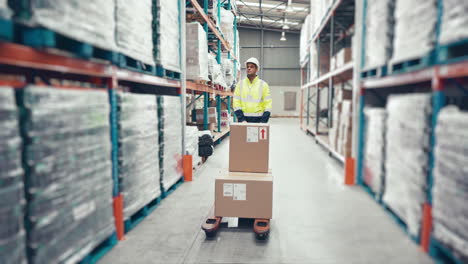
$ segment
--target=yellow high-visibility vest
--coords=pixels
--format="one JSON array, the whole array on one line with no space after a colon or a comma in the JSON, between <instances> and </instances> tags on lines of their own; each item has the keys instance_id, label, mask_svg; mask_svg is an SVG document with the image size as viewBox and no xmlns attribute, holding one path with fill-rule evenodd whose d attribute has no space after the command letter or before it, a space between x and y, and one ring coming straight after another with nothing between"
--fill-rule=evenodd
<instances>
[{"instance_id":1,"label":"yellow high-visibility vest","mask_svg":"<svg viewBox=\"0 0 468 264\"><path fill-rule=\"evenodd\" d=\"M257 77L252 82L247 78L243 79L242 81L237 84L234 94L233 103L234 111L242 110L245 117L261 117L266 110L271 112L272 108L272 100L269 87L267 83Z\"/></svg>"}]
</instances>

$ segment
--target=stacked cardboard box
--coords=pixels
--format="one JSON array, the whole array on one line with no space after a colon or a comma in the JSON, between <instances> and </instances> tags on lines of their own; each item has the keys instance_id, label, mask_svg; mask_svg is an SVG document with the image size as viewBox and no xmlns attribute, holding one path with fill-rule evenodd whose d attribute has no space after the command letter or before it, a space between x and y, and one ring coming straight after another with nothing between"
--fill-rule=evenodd
<instances>
[{"instance_id":1,"label":"stacked cardboard box","mask_svg":"<svg viewBox=\"0 0 468 264\"><path fill-rule=\"evenodd\" d=\"M351 114L350 112L346 115L346 119L343 115L343 107L349 111L349 107L351 107L352 91L343 89L338 89L336 92L335 98L333 106L333 122L332 126L329 130L329 137L330 147L341 154L347 154L342 151L343 147L342 145L345 138L345 144L351 145L351 132L347 131L352 129L352 123L350 119Z\"/></svg>"},{"instance_id":2,"label":"stacked cardboard box","mask_svg":"<svg viewBox=\"0 0 468 264\"><path fill-rule=\"evenodd\" d=\"M352 146L352 105L350 100L344 100L342 103L339 128L337 151L345 157L351 156Z\"/></svg>"},{"instance_id":3,"label":"stacked cardboard box","mask_svg":"<svg viewBox=\"0 0 468 264\"><path fill-rule=\"evenodd\" d=\"M215 216L232 217L272 219L272 214L273 178L272 174L269 170L269 146L270 130L268 124L231 124L229 163L229 172L216 178L215 187Z\"/></svg>"},{"instance_id":4,"label":"stacked cardboard box","mask_svg":"<svg viewBox=\"0 0 468 264\"><path fill-rule=\"evenodd\" d=\"M21 164L21 156L22 142L18 122L19 112L15 103L15 97L13 88L7 87L0 87L0 186L0 263L25 263L26 259L25 252L25 247L26 243L24 227L23 226L24 212L23 208L24 200L23 170Z\"/></svg>"},{"instance_id":5,"label":"stacked cardboard box","mask_svg":"<svg viewBox=\"0 0 468 264\"><path fill-rule=\"evenodd\" d=\"M336 68L340 68L344 66L344 65L352 60L352 49L351 47L347 47L340 50L336 55Z\"/></svg>"}]
</instances>

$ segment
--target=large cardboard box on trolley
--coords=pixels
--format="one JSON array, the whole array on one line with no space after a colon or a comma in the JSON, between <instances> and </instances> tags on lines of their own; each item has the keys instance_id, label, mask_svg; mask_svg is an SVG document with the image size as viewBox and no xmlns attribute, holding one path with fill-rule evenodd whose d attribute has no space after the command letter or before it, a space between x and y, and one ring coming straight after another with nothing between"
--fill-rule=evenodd
<instances>
[{"instance_id":1,"label":"large cardboard box on trolley","mask_svg":"<svg viewBox=\"0 0 468 264\"><path fill-rule=\"evenodd\" d=\"M268 173L269 169L269 147L270 133L269 124L259 123L260 124L252 123L237 123L231 124L230 131L229 169L229 171L234 172Z\"/></svg>"},{"instance_id":2,"label":"large cardboard box on trolley","mask_svg":"<svg viewBox=\"0 0 468 264\"><path fill-rule=\"evenodd\" d=\"M256 218L271 219L272 217L273 207L272 203L273 199L273 177L271 173L251 173L229 172L215 179L215 216L224 217Z\"/></svg>"}]
</instances>

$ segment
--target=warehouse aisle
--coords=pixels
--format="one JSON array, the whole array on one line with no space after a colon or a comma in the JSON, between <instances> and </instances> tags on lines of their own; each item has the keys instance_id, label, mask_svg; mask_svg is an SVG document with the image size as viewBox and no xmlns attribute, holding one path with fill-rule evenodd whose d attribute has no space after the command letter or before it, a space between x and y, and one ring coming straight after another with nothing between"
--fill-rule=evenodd
<instances>
[{"instance_id":1,"label":"warehouse aisle","mask_svg":"<svg viewBox=\"0 0 468 264\"><path fill-rule=\"evenodd\" d=\"M267 263L430 263L430 258L419 250L418 246L413 243L383 210L358 187L345 187L342 183L342 168L326 155L311 137L299 130L297 119L273 119L270 158L274 177L274 217L269 241L264 243L256 242L251 229L222 229L215 240L206 240L203 232L200 227L214 200L214 177L228 167L228 139L216 148L214 156L196 172L194 182L184 184L160 204L161 206L126 236L126 240L118 244L101 262L105 264L130 263Z\"/></svg>"}]
</instances>

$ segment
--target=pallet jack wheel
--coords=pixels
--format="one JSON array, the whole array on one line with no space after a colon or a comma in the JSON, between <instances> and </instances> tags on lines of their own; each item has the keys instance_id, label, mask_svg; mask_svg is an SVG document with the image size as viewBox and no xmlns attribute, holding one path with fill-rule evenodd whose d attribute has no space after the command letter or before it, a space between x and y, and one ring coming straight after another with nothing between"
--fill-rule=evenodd
<instances>
[{"instance_id":1,"label":"pallet jack wheel","mask_svg":"<svg viewBox=\"0 0 468 264\"><path fill-rule=\"evenodd\" d=\"M205 232L207 238L211 238L215 237L219 228L222 218L223 217L208 217L202 226L202 228Z\"/></svg>"},{"instance_id":2,"label":"pallet jack wheel","mask_svg":"<svg viewBox=\"0 0 468 264\"><path fill-rule=\"evenodd\" d=\"M270 220L268 219L255 219L254 224L254 229L255 235L257 240L264 240L268 239L270 230Z\"/></svg>"}]
</instances>

